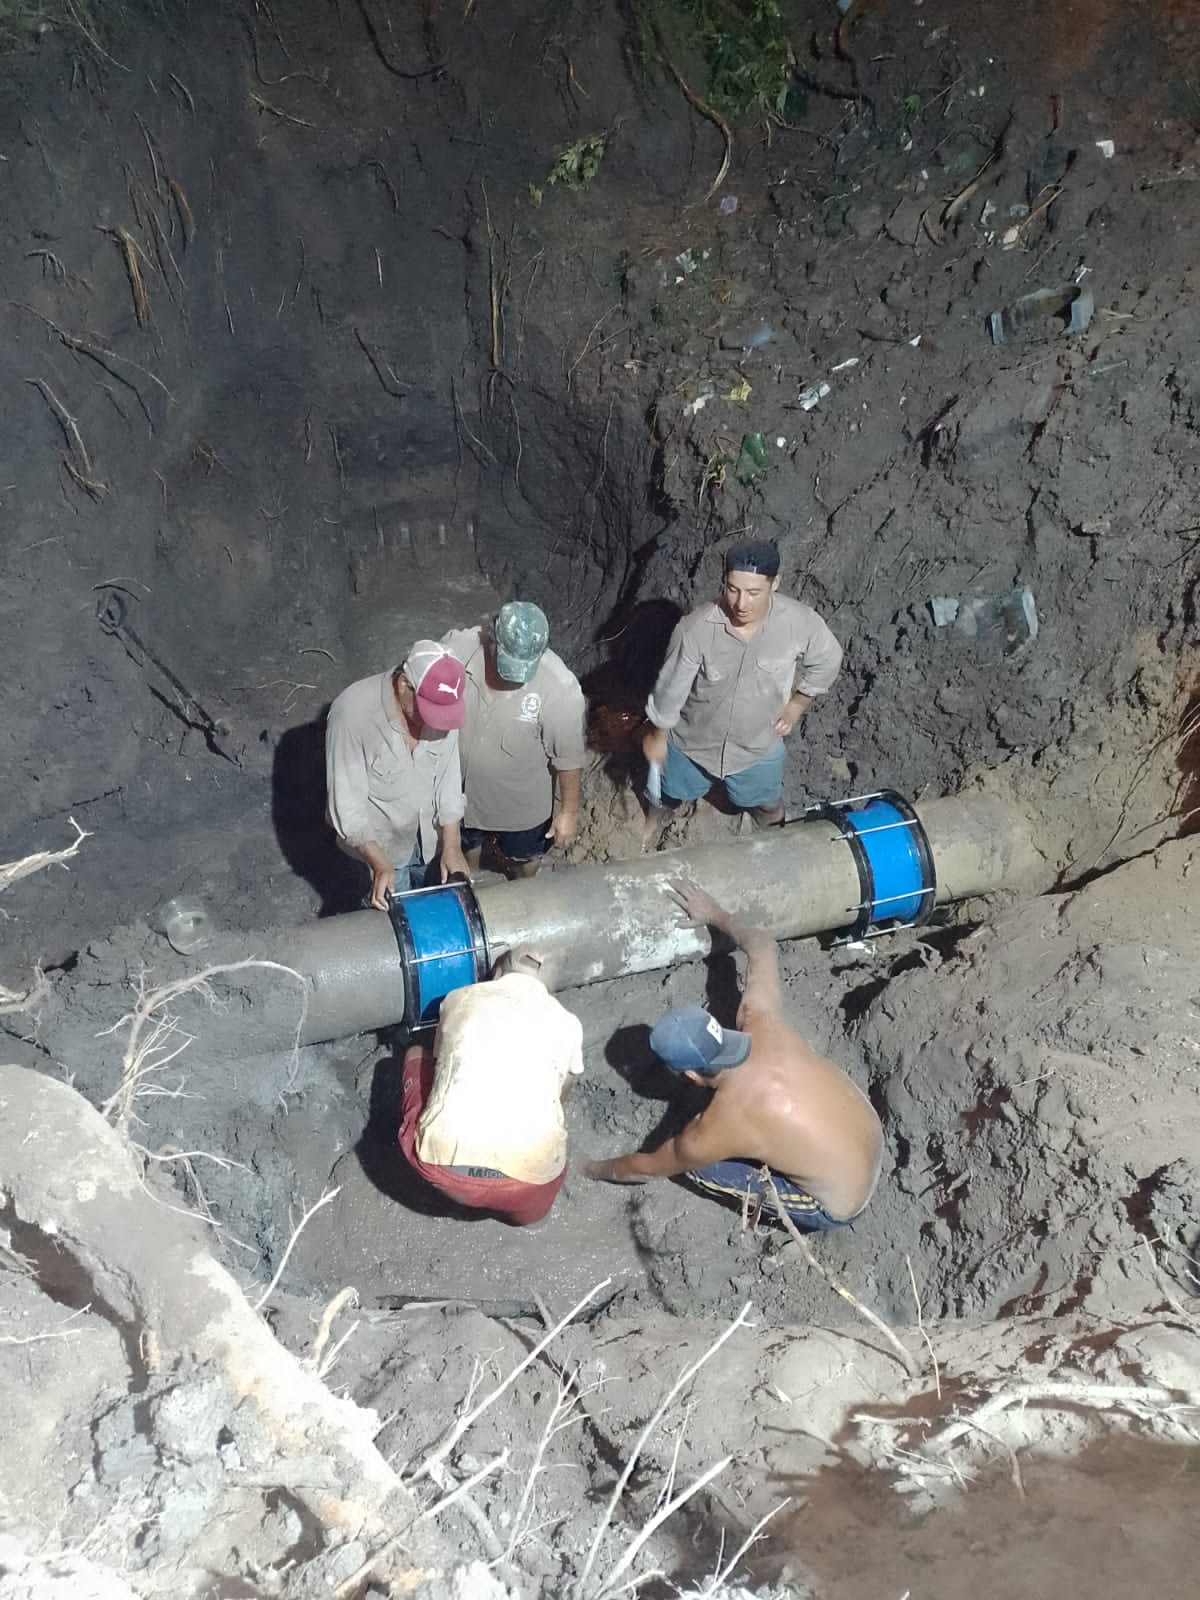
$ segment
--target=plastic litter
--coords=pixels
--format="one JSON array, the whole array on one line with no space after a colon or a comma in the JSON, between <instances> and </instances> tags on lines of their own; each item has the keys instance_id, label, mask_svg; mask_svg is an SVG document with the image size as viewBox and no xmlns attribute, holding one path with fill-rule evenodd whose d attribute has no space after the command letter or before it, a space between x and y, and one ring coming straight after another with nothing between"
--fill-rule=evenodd
<instances>
[{"instance_id":1,"label":"plastic litter","mask_svg":"<svg viewBox=\"0 0 1200 1600\"><path fill-rule=\"evenodd\" d=\"M722 215L733 215L737 211L739 203L739 197L735 195L727 195L723 196L719 204L719 210Z\"/></svg>"},{"instance_id":2,"label":"plastic litter","mask_svg":"<svg viewBox=\"0 0 1200 1600\"><path fill-rule=\"evenodd\" d=\"M683 416L688 417L698 415L715 396L715 389L712 383L707 383L702 389L697 396L683 407Z\"/></svg>"},{"instance_id":3,"label":"plastic litter","mask_svg":"<svg viewBox=\"0 0 1200 1600\"><path fill-rule=\"evenodd\" d=\"M1103 158L1108 159L1112 159L1115 154L1115 142L1111 139L1102 139L1095 141L1096 147L1100 152Z\"/></svg>"},{"instance_id":4,"label":"plastic litter","mask_svg":"<svg viewBox=\"0 0 1200 1600\"><path fill-rule=\"evenodd\" d=\"M860 363L860 358L856 357L850 357L837 364L830 369L831 373L835 373L855 367Z\"/></svg>"},{"instance_id":5,"label":"plastic litter","mask_svg":"<svg viewBox=\"0 0 1200 1600\"><path fill-rule=\"evenodd\" d=\"M204 905L196 896L180 895L166 902L159 910L158 923L169 944L178 954L189 955L209 944L213 931L210 915Z\"/></svg>"},{"instance_id":6,"label":"plastic litter","mask_svg":"<svg viewBox=\"0 0 1200 1600\"><path fill-rule=\"evenodd\" d=\"M773 329L766 325L761 325L749 331L740 331L727 335L723 335L720 342L723 349L731 350L736 349L748 353L764 347L775 339L776 335Z\"/></svg>"},{"instance_id":7,"label":"plastic litter","mask_svg":"<svg viewBox=\"0 0 1200 1600\"><path fill-rule=\"evenodd\" d=\"M1019 298L1010 305L991 314L988 320L993 343L999 345L1020 329L1038 320L1051 317L1065 317L1064 333L1080 333L1086 330L1094 313L1095 306L1093 293L1076 282L1065 288L1036 290Z\"/></svg>"},{"instance_id":8,"label":"plastic litter","mask_svg":"<svg viewBox=\"0 0 1200 1600\"><path fill-rule=\"evenodd\" d=\"M662 788L663 768L661 763L651 761L648 765L648 772L645 792L647 801L652 808L662 808Z\"/></svg>"},{"instance_id":9,"label":"plastic litter","mask_svg":"<svg viewBox=\"0 0 1200 1600\"><path fill-rule=\"evenodd\" d=\"M746 433L742 439L734 470L738 481L744 485L749 485L755 482L760 474L768 466L768 454L766 444L761 433Z\"/></svg>"},{"instance_id":10,"label":"plastic litter","mask_svg":"<svg viewBox=\"0 0 1200 1600\"><path fill-rule=\"evenodd\" d=\"M799 405L806 411L812 411L831 391L831 385L825 381L810 386L801 391L798 397Z\"/></svg>"},{"instance_id":11,"label":"plastic litter","mask_svg":"<svg viewBox=\"0 0 1200 1600\"><path fill-rule=\"evenodd\" d=\"M677 255L674 259L675 263L682 269L682 276L677 276L675 280L676 284L684 282L684 276L694 273L704 261L708 259L711 252L707 249L699 251L690 248Z\"/></svg>"},{"instance_id":12,"label":"plastic litter","mask_svg":"<svg viewBox=\"0 0 1200 1600\"><path fill-rule=\"evenodd\" d=\"M1004 654L1008 655L1038 636L1039 620L1032 590L1026 585L999 596L962 598L946 596L932 597L929 602L932 618L936 626L953 625L957 631L971 639L994 639L1002 641Z\"/></svg>"}]
</instances>

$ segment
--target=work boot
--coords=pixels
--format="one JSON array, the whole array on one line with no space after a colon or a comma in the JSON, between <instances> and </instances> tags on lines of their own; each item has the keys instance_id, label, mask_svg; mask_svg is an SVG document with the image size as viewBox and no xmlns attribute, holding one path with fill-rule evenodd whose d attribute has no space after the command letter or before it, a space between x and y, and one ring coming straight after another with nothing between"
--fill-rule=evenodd
<instances>
[{"instance_id":1,"label":"work boot","mask_svg":"<svg viewBox=\"0 0 1200 1600\"><path fill-rule=\"evenodd\" d=\"M750 814L756 828L764 829L781 825L784 819L784 805L781 801L771 806L750 807Z\"/></svg>"}]
</instances>

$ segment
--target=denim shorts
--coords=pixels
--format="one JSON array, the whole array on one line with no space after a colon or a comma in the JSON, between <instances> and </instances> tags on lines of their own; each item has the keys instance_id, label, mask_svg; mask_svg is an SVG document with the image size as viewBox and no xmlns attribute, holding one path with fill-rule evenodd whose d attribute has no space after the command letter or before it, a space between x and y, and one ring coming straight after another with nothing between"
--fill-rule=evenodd
<instances>
[{"instance_id":1,"label":"denim shorts","mask_svg":"<svg viewBox=\"0 0 1200 1600\"><path fill-rule=\"evenodd\" d=\"M762 1164L740 1159L727 1159L683 1174L700 1187L733 1199L766 1199L772 1209L774 1204L764 1180ZM819 1201L784 1174L768 1168L769 1175L785 1211L800 1231L826 1231L844 1226L855 1218L838 1219L830 1216Z\"/></svg>"},{"instance_id":2,"label":"denim shorts","mask_svg":"<svg viewBox=\"0 0 1200 1600\"><path fill-rule=\"evenodd\" d=\"M548 818L538 826L522 830L504 831L472 828L464 825L459 829L463 852L481 848L486 841L492 841L496 849L511 862L521 863L535 859L547 853L552 842L546 838L552 820Z\"/></svg>"},{"instance_id":3,"label":"denim shorts","mask_svg":"<svg viewBox=\"0 0 1200 1600\"><path fill-rule=\"evenodd\" d=\"M744 809L774 806L781 800L785 747L780 739L769 753L753 764L720 780L679 749L673 742L669 743L662 778L662 790L665 797L678 802L701 799L716 782L723 781L731 804Z\"/></svg>"}]
</instances>

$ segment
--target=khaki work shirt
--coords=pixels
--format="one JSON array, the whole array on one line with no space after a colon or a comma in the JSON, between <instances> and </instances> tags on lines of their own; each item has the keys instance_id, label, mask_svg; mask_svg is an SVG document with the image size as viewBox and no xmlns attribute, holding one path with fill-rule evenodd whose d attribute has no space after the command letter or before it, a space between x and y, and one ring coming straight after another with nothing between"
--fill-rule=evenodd
<instances>
[{"instance_id":1,"label":"khaki work shirt","mask_svg":"<svg viewBox=\"0 0 1200 1600\"><path fill-rule=\"evenodd\" d=\"M419 831L425 861L432 861L438 844L437 828L462 818L464 806L459 764L458 733L452 730L437 738L421 737L410 752L400 712L395 705L390 672L357 681L337 696L329 711L326 736L326 765L329 817L340 840L350 846L376 843L395 866L409 861Z\"/></svg>"},{"instance_id":2,"label":"khaki work shirt","mask_svg":"<svg viewBox=\"0 0 1200 1600\"><path fill-rule=\"evenodd\" d=\"M844 652L829 628L810 606L775 592L764 620L749 641L738 637L718 603L710 603L693 610L676 625L664 663L645 710L654 726L670 731L673 743L706 771L720 778L746 769L767 755L780 739L773 726L794 690L815 697L827 692L837 677Z\"/></svg>"},{"instance_id":3,"label":"khaki work shirt","mask_svg":"<svg viewBox=\"0 0 1200 1600\"><path fill-rule=\"evenodd\" d=\"M481 627L451 631L440 642L464 664L466 674L465 705L466 721L459 737L467 827L490 831L513 832L535 827L551 817L553 807L553 771L582 769L585 759L585 705L580 683L553 651L546 650L532 679L522 686L492 691L486 684L485 646Z\"/></svg>"},{"instance_id":4,"label":"khaki work shirt","mask_svg":"<svg viewBox=\"0 0 1200 1600\"><path fill-rule=\"evenodd\" d=\"M497 979L451 991L442 1002L434 1047L435 1065L433 1088L418 1123L416 1149L421 1160L438 1166L489 1167L513 1179L534 1184L550 1182L566 1164L566 1135L561 1096L567 1078L582 1073L582 1023L548 992L542 981L528 974L509 973Z\"/></svg>"}]
</instances>

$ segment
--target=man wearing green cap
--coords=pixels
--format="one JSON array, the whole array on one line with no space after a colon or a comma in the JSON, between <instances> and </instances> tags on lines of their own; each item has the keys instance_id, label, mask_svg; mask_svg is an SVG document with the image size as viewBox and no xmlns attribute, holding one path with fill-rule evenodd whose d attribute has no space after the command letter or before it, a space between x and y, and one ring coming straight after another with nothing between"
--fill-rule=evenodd
<instances>
[{"instance_id":1,"label":"man wearing green cap","mask_svg":"<svg viewBox=\"0 0 1200 1600\"><path fill-rule=\"evenodd\" d=\"M450 632L441 643L465 665L465 722L459 740L466 805L462 842L473 871L478 868L484 843L491 842L510 876L532 876L550 846L566 847L574 837L578 822L581 771L584 763L584 698L577 678L548 646L549 624L543 611L530 601L512 601L477 627Z\"/></svg>"},{"instance_id":2,"label":"man wearing green cap","mask_svg":"<svg viewBox=\"0 0 1200 1600\"><path fill-rule=\"evenodd\" d=\"M642 744L651 774L648 796L652 807L700 799L720 780L733 806L749 811L757 824L765 827L783 822L784 743L813 701L831 688L841 666L842 648L822 618L810 607L779 592L780 553L773 541L750 539L733 546L726 554L723 582L716 601L702 605L683 618L673 632L661 672L645 709L651 727Z\"/></svg>"}]
</instances>

